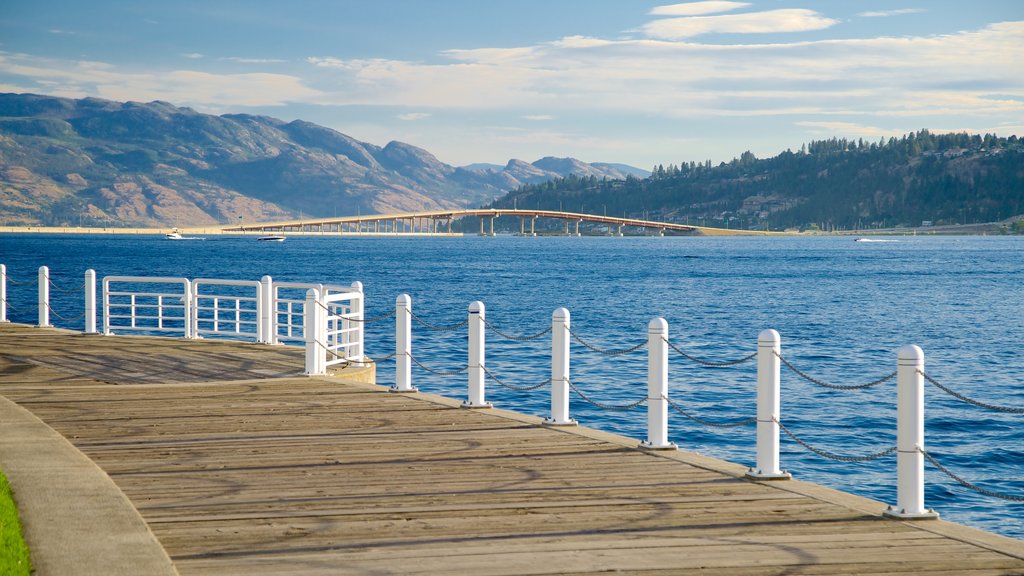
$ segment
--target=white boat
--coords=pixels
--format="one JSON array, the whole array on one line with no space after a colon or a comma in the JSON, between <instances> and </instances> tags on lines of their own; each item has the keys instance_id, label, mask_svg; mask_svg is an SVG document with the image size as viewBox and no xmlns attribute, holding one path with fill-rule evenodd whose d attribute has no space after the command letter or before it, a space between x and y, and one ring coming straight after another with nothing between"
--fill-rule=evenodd
<instances>
[{"instance_id":1,"label":"white boat","mask_svg":"<svg viewBox=\"0 0 1024 576\"><path fill-rule=\"evenodd\" d=\"M282 242L286 240L286 236L280 235L264 235L266 236L261 236L256 239L259 241L265 241Z\"/></svg>"},{"instance_id":2,"label":"white boat","mask_svg":"<svg viewBox=\"0 0 1024 576\"><path fill-rule=\"evenodd\" d=\"M176 232L172 232L165 235L166 239L173 240L183 240L184 238L180 233Z\"/></svg>"}]
</instances>

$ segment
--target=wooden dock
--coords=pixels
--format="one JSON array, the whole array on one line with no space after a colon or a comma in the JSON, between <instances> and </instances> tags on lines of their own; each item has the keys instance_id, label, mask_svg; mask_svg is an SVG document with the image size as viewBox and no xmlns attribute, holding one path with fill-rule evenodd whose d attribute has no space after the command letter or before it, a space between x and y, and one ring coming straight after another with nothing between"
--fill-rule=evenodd
<instances>
[{"instance_id":1,"label":"wooden dock","mask_svg":"<svg viewBox=\"0 0 1024 576\"><path fill-rule=\"evenodd\" d=\"M219 342L198 342L158 338L85 336L53 330L0 325L0 394L43 420L101 468L132 503L182 575L439 574L593 574L617 571L634 574L1024 574L1024 542L941 521L904 522L881 518L880 503L799 481L755 482L741 479L744 467L683 452L646 452L635 448L635 440L582 428L555 428L540 426L540 419L499 410L461 410L456 401L425 394L392 394L369 382L367 371L352 370L324 378L303 378L300 349Z\"/></svg>"}]
</instances>

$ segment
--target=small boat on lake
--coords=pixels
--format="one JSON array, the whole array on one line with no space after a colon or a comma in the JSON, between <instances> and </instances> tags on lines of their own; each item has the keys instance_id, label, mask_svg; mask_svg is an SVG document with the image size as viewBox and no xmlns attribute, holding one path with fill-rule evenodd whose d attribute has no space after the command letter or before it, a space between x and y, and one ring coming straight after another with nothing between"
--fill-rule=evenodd
<instances>
[{"instance_id":1,"label":"small boat on lake","mask_svg":"<svg viewBox=\"0 0 1024 576\"><path fill-rule=\"evenodd\" d=\"M184 239L182 235L180 233L176 232L171 232L173 233L168 233L165 235L166 239L173 240L182 240Z\"/></svg>"},{"instance_id":2,"label":"small boat on lake","mask_svg":"<svg viewBox=\"0 0 1024 576\"><path fill-rule=\"evenodd\" d=\"M273 242L282 242L286 240L286 236L280 235L265 235L257 238L258 241Z\"/></svg>"}]
</instances>

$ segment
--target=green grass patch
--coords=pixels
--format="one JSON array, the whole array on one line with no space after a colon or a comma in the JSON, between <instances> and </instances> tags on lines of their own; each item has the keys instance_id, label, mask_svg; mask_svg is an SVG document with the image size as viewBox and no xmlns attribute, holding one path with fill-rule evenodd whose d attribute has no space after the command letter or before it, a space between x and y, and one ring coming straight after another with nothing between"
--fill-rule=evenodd
<instances>
[{"instance_id":1,"label":"green grass patch","mask_svg":"<svg viewBox=\"0 0 1024 576\"><path fill-rule=\"evenodd\" d=\"M28 548L23 539L22 528L9 484L5 476L0 472L0 573L11 576L29 576L31 572L31 567Z\"/></svg>"}]
</instances>

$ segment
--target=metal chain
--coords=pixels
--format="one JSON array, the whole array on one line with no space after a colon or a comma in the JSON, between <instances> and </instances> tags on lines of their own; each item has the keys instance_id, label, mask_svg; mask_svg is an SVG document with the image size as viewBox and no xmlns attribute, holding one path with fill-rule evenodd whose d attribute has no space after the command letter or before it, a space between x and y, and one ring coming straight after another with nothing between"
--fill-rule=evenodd
<instances>
[{"instance_id":1,"label":"metal chain","mask_svg":"<svg viewBox=\"0 0 1024 576\"><path fill-rule=\"evenodd\" d=\"M54 310L47 301L45 305L49 312L55 316L59 319L68 322L73 322L85 318L85 312L77 316L72 318L68 318L63 316Z\"/></svg>"},{"instance_id":2,"label":"metal chain","mask_svg":"<svg viewBox=\"0 0 1024 576\"><path fill-rule=\"evenodd\" d=\"M28 283L15 280L14 279L10 277L10 275L5 272L4 277L5 282L15 285L20 285Z\"/></svg>"},{"instance_id":3,"label":"metal chain","mask_svg":"<svg viewBox=\"0 0 1024 576\"><path fill-rule=\"evenodd\" d=\"M663 338L663 339L670 348L685 358L698 364L709 367L728 367L738 365L749 361L757 356L756 352L742 358L736 360L719 362L703 360L689 354L677 347L667 339Z\"/></svg>"},{"instance_id":4,"label":"metal chain","mask_svg":"<svg viewBox=\"0 0 1024 576\"><path fill-rule=\"evenodd\" d=\"M635 402L625 405L610 405L601 403L593 400L586 395L570 380L566 380L571 389L584 401L597 407L605 410L618 411L626 411L645 403L649 400L645 397Z\"/></svg>"},{"instance_id":5,"label":"metal chain","mask_svg":"<svg viewBox=\"0 0 1024 576\"><path fill-rule=\"evenodd\" d=\"M971 399L950 389L936 381L935 379L918 369L917 373L924 377L930 383L953 397L970 404L983 408L995 411L1013 414L1024 414L1024 409L1004 407L985 403Z\"/></svg>"},{"instance_id":6,"label":"metal chain","mask_svg":"<svg viewBox=\"0 0 1024 576\"><path fill-rule=\"evenodd\" d=\"M348 318L344 318L353 322L366 323L371 323L383 320L395 315L397 310L391 310L383 314L366 319Z\"/></svg>"},{"instance_id":7,"label":"metal chain","mask_svg":"<svg viewBox=\"0 0 1024 576\"><path fill-rule=\"evenodd\" d=\"M922 449L918 448L918 451L922 453L926 459L940 471L962 486L982 494L1000 499L1017 502L1024 502L1024 497L1016 496L993 491L976 485L968 481L957 475L941 464L929 453Z\"/></svg>"},{"instance_id":8,"label":"metal chain","mask_svg":"<svg viewBox=\"0 0 1024 576\"><path fill-rule=\"evenodd\" d=\"M48 283L52 289L60 293L77 293L85 288L86 284L83 280L83 283L76 287L71 289L65 289L58 286L52 279L48 277L47 279Z\"/></svg>"},{"instance_id":9,"label":"metal chain","mask_svg":"<svg viewBox=\"0 0 1024 576\"><path fill-rule=\"evenodd\" d=\"M732 423L717 423L699 418L688 413L680 407L677 403L665 396L662 396L662 399L666 400L669 405L683 416L699 424L710 427L719 428L731 428L743 426L756 422L757 418L756 416L740 421Z\"/></svg>"},{"instance_id":10,"label":"metal chain","mask_svg":"<svg viewBox=\"0 0 1024 576\"><path fill-rule=\"evenodd\" d=\"M428 323L410 310L410 316L419 323L430 330L437 331L453 331L468 325L469 320L467 319L455 324L443 326L436 326Z\"/></svg>"},{"instance_id":11,"label":"metal chain","mask_svg":"<svg viewBox=\"0 0 1024 576\"><path fill-rule=\"evenodd\" d=\"M578 343L591 350L600 354L607 355L624 355L638 350L646 346L647 342L646 340L635 346L626 349L616 350L607 350L598 348L586 342L569 326L568 330L570 334Z\"/></svg>"},{"instance_id":12,"label":"metal chain","mask_svg":"<svg viewBox=\"0 0 1024 576\"><path fill-rule=\"evenodd\" d=\"M504 382L496 376L485 366L483 368L486 375L495 381L499 385L506 388L517 391L531 391L536 390L545 386L551 382L550 378L545 380L539 384L535 385L522 387L508 384Z\"/></svg>"},{"instance_id":13,"label":"metal chain","mask_svg":"<svg viewBox=\"0 0 1024 576\"><path fill-rule=\"evenodd\" d=\"M392 353L378 359L375 359L371 358L371 361L378 363L384 362L392 359L396 357L398 353Z\"/></svg>"},{"instance_id":14,"label":"metal chain","mask_svg":"<svg viewBox=\"0 0 1024 576\"><path fill-rule=\"evenodd\" d=\"M411 354L409 354L410 359L421 368L432 374L440 376L454 376L466 373L469 369L468 365L461 369L453 371L440 371L432 369L424 365L415 357Z\"/></svg>"},{"instance_id":15,"label":"metal chain","mask_svg":"<svg viewBox=\"0 0 1024 576\"><path fill-rule=\"evenodd\" d=\"M876 460L894 453L898 450L897 445L892 447L870 455L857 457L843 456L815 448L798 437L777 419L773 417L772 421L778 424L783 431L793 440L805 448L816 454L825 458L837 461L850 463Z\"/></svg>"},{"instance_id":16,"label":"metal chain","mask_svg":"<svg viewBox=\"0 0 1024 576\"><path fill-rule=\"evenodd\" d=\"M500 330L484 318L483 322L485 326L496 334L509 340L518 341L531 341L543 337L552 331L551 326L542 331L528 336L517 336L506 333Z\"/></svg>"},{"instance_id":17,"label":"metal chain","mask_svg":"<svg viewBox=\"0 0 1024 576\"><path fill-rule=\"evenodd\" d=\"M864 389L876 386L893 379L897 375L896 371L869 383L856 385L837 385L828 383L810 376L798 369L780 354L773 350L773 354L789 369L797 375L802 378L813 384L830 389L847 391L852 390Z\"/></svg>"}]
</instances>

